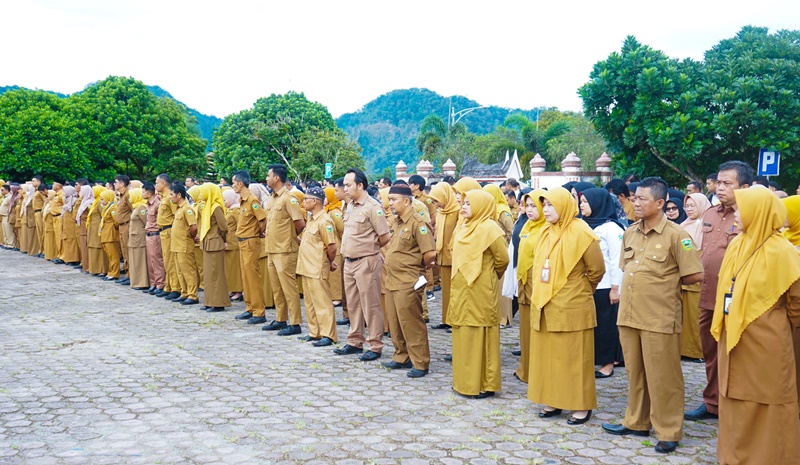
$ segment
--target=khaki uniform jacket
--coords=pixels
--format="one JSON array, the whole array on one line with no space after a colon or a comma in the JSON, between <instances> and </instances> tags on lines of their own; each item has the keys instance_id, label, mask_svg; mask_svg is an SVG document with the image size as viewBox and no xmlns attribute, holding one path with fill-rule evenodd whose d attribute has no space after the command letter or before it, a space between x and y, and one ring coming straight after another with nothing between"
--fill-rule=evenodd
<instances>
[{"instance_id":1,"label":"khaki uniform jacket","mask_svg":"<svg viewBox=\"0 0 800 465\"><path fill-rule=\"evenodd\" d=\"M132 211L128 234L129 232L128 248L142 248L146 247L146 240L145 229L147 218L147 210L146 206L141 206Z\"/></svg>"},{"instance_id":2,"label":"khaki uniform jacket","mask_svg":"<svg viewBox=\"0 0 800 465\"><path fill-rule=\"evenodd\" d=\"M329 244L336 243L335 225L328 214L321 210L311 216L307 224L303 234L303 238L299 248L296 273L299 275L318 279L327 280L330 272L330 262L328 258L326 249Z\"/></svg>"},{"instance_id":3,"label":"khaki uniform jacket","mask_svg":"<svg viewBox=\"0 0 800 465\"><path fill-rule=\"evenodd\" d=\"M387 257L385 269L387 274L386 281L386 289L393 291L410 289L425 272L425 266L423 262L423 255L430 251L435 250L433 235L429 225L423 221L413 209L409 209L403 216L398 216L393 226L393 233L387 251Z\"/></svg>"},{"instance_id":4,"label":"khaki uniform jacket","mask_svg":"<svg viewBox=\"0 0 800 465\"><path fill-rule=\"evenodd\" d=\"M194 253L194 248L195 244L193 239L189 233L190 226L197 224L197 216L193 208L189 205L188 201L184 201L184 203L180 205L175 213L175 218L173 224L171 238L171 252L186 253Z\"/></svg>"},{"instance_id":5,"label":"khaki uniform jacket","mask_svg":"<svg viewBox=\"0 0 800 465\"><path fill-rule=\"evenodd\" d=\"M203 240L202 245L202 250L206 252L213 252L224 251L228 232L228 224L222 208L215 208L211 216L210 227Z\"/></svg>"},{"instance_id":6,"label":"khaki uniform jacket","mask_svg":"<svg viewBox=\"0 0 800 465\"><path fill-rule=\"evenodd\" d=\"M267 253L271 254L282 253L289 253L298 251L299 245L294 221L305 220L297 198L284 186L277 191L273 191L267 210L267 224L266 228L267 248Z\"/></svg>"}]
</instances>

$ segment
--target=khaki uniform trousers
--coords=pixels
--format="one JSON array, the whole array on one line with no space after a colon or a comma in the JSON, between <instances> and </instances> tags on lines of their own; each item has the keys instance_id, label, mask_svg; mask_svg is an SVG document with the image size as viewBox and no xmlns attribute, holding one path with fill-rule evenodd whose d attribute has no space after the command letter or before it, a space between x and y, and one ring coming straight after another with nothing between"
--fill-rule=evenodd
<instances>
[{"instance_id":1,"label":"khaki uniform trousers","mask_svg":"<svg viewBox=\"0 0 800 465\"><path fill-rule=\"evenodd\" d=\"M175 264L173 253L171 251L171 228L160 232L160 238L162 255L166 274L165 284L163 290L166 292L181 292L180 282Z\"/></svg>"},{"instance_id":2,"label":"khaki uniform trousers","mask_svg":"<svg viewBox=\"0 0 800 465\"><path fill-rule=\"evenodd\" d=\"M39 238L39 242L41 245L42 254L44 250L44 241L45 227L42 212L34 212L37 238Z\"/></svg>"},{"instance_id":3,"label":"khaki uniform trousers","mask_svg":"<svg viewBox=\"0 0 800 465\"><path fill-rule=\"evenodd\" d=\"M102 242L103 249L108 260L108 269L107 276L113 278L120 278L120 263L118 249L116 242Z\"/></svg>"},{"instance_id":4,"label":"khaki uniform trousers","mask_svg":"<svg viewBox=\"0 0 800 465\"><path fill-rule=\"evenodd\" d=\"M718 343L710 333L713 317L713 309L711 310L700 308L699 325L699 330L708 383L703 392L704 402L709 413L718 415L719 393L719 382L717 364L717 357Z\"/></svg>"},{"instance_id":5,"label":"khaki uniform trousers","mask_svg":"<svg viewBox=\"0 0 800 465\"><path fill-rule=\"evenodd\" d=\"M13 227L8 220L8 216L2 216L2 226L4 238L4 245L11 248L15 247L16 241L16 237L15 232Z\"/></svg>"},{"instance_id":6,"label":"khaki uniform trousers","mask_svg":"<svg viewBox=\"0 0 800 465\"><path fill-rule=\"evenodd\" d=\"M366 323L369 334L367 342L371 351L381 354L383 347L384 316L381 304L381 277L383 265L383 259L377 252L375 255L367 256L353 262L345 259L344 268L344 283L350 321L350 330L348 336L348 344L354 347L362 348L365 341L364 328Z\"/></svg>"},{"instance_id":7,"label":"khaki uniform trousers","mask_svg":"<svg viewBox=\"0 0 800 465\"><path fill-rule=\"evenodd\" d=\"M62 254L62 241L63 237L62 224L62 219L59 213L59 216L53 216L53 223L55 239L55 244L56 250L55 257L60 257Z\"/></svg>"},{"instance_id":8,"label":"khaki uniform trousers","mask_svg":"<svg viewBox=\"0 0 800 465\"><path fill-rule=\"evenodd\" d=\"M261 279L261 285L263 300L265 304L265 307L271 309L275 307L272 288L270 281L267 261L267 255L258 259L259 261L259 267Z\"/></svg>"},{"instance_id":9,"label":"khaki uniform trousers","mask_svg":"<svg viewBox=\"0 0 800 465\"><path fill-rule=\"evenodd\" d=\"M204 260L202 248L198 244L194 249L194 256L198 275L199 289L205 289L204 280L204 275L203 270L204 264Z\"/></svg>"},{"instance_id":10,"label":"khaki uniform trousers","mask_svg":"<svg viewBox=\"0 0 800 465\"><path fill-rule=\"evenodd\" d=\"M159 235L150 236L147 232L146 241L146 249L148 273L150 285L159 289L164 289L166 281L166 274L162 252L161 239Z\"/></svg>"},{"instance_id":11,"label":"khaki uniform trousers","mask_svg":"<svg viewBox=\"0 0 800 465\"><path fill-rule=\"evenodd\" d=\"M262 280L259 265L259 257L261 246L261 242L255 238L251 238L243 241L239 241L241 270L243 282L244 298L246 305L246 311L251 313L255 317L260 317L265 315L264 292L262 288Z\"/></svg>"},{"instance_id":12,"label":"khaki uniform trousers","mask_svg":"<svg viewBox=\"0 0 800 465\"><path fill-rule=\"evenodd\" d=\"M327 337L338 343L334 308L332 301L329 281L326 279L320 279L303 276L303 280L305 288L304 296L304 300L309 331L309 335L314 338Z\"/></svg>"},{"instance_id":13,"label":"khaki uniform trousers","mask_svg":"<svg viewBox=\"0 0 800 465\"><path fill-rule=\"evenodd\" d=\"M121 250L124 263L122 269L123 271L127 273L129 269L128 249L129 233L129 222L119 225L120 243Z\"/></svg>"},{"instance_id":14,"label":"khaki uniform trousers","mask_svg":"<svg viewBox=\"0 0 800 465\"><path fill-rule=\"evenodd\" d=\"M684 415L684 380L680 362L680 334L664 334L620 326L619 331L629 384L628 404L622 425L633 430L649 431L653 427L659 441L680 441L682 437L682 430Z\"/></svg>"},{"instance_id":15,"label":"khaki uniform trousers","mask_svg":"<svg viewBox=\"0 0 800 465\"><path fill-rule=\"evenodd\" d=\"M387 306L391 339L395 349L392 360L399 363L407 363L410 359L417 370L428 370L430 362L430 354L427 328L423 318L422 309L422 302L424 298L424 289L413 290L413 286L407 289L399 290L387 290L385 296L385 302Z\"/></svg>"},{"instance_id":16,"label":"khaki uniform trousers","mask_svg":"<svg viewBox=\"0 0 800 465\"><path fill-rule=\"evenodd\" d=\"M288 319L290 325L300 325L302 322L302 317L300 305L300 298L297 283L296 269L298 252L290 252L292 253L274 254L268 254L268 266L269 278L272 289L274 302L276 309L276 321L285 323Z\"/></svg>"},{"instance_id":17,"label":"khaki uniform trousers","mask_svg":"<svg viewBox=\"0 0 800 465\"><path fill-rule=\"evenodd\" d=\"M199 283L196 264L193 252L187 253L173 252L176 267L181 285L181 297L185 297L188 299L198 300L197 292Z\"/></svg>"}]
</instances>

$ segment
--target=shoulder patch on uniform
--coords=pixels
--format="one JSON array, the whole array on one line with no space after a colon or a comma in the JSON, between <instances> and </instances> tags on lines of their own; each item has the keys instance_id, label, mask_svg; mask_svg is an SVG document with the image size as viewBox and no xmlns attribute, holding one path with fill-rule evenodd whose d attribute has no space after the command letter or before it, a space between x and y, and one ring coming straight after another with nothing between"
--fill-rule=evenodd
<instances>
[{"instance_id":1,"label":"shoulder patch on uniform","mask_svg":"<svg viewBox=\"0 0 800 465\"><path fill-rule=\"evenodd\" d=\"M378 216L383 216L384 214L382 209L377 209L377 211L376 211Z\"/></svg>"},{"instance_id":2,"label":"shoulder patch on uniform","mask_svg":"<svg viewBox=\"0 0 800 465\"><path fill-rule=\"evenodd\" d=\"M429 198L425 200L427 201L426 202L430 204L431 202L432 204L432 200Z\"/></svg>"},{"instance_id":3,"label":"shoulder patch on uniform","mask_svg":"<svg viewBox=\"0 0 800 465\"><path fill-rule=\"evenodd\" d=\"M258 210L259 208L259 204L257 203L253 203L252 205L252 209L254 210Z\"/></svg>"},{"instance_id":4,"label":"shoulder patch on uniform","mask_svg":"<svg viewBox=\"0 0 800 465\"><path fill-rule=\"evenodd\" d=\"M333 231L333 229L332 225L328 224L327 226L326 224L326 230L330 233L334 232Z\"/></svg>"},{"instance_id":5,"label":"shoulder patch on uniform","mask_svg":"<svg viewBox=\"0 0 800 465\"><path fill-rule=\"evenodd\" d=\"M337 212L338 213L334 213L334 217L339 218L341 217L341 214Z\"/></svg>"},{"instance_id":6,"label":"shoulder patch on uniform","mask_svg":"<svg viewBox=\"0 0 800 465\"><path fill-rule=\"evenodd\" d=\"M508 212L504 212L505 215L509 217L512 215Z\"/></svg>"},{"instance_id":7,"label":"shoulder patch on uniform","mask_svg":"<svg viewBox=\"0 0 800 465\"><path fill-rule=\"evenodd\" d=\"M685 239L681 241L682 246L685 251L692 250L693 248L692 240L690 239Z\"/></svg>"},{"instance_id":8,"label":"shoulder patch on uniform","mask_svg":"<svg viewBox=\"0 0 800 465\"><path fill-rule=\"evenodd\" d=\"M291 197L293 198L290 198L290 203L295 204L297 204L298 203L296 198L295 197Z\"/></svg>"},{"instance_id":9,"label":"shoulder patch on uniform","mask_svg":"<svg viewBox=\"0 0 800 465\"><path fill-rule=\"evenodd\" d=\"M143 215L146 215L146 210L143 209L139 212Z\"/></svg>"},{"instance_id":10,"label":"shoulder patch on uniform","mask_svg":"<svg viewBox=\"0 0 800 465\"><path fill-rule=\"evenodd\" d=\"M187 209L186 213L189 215L193 215L193 210L189 209Z\"/></svg>"},{"instance_id":11,"label":"shoulder patch on uniform","mask_svg":"<svg viewBox=\"0 0 800 465\"><path fill-rule=\"evenodd\" d=\"M421 234L427 234L428 231L426 226L421 226L419 229Z\"/></svg>"}]
</instances>

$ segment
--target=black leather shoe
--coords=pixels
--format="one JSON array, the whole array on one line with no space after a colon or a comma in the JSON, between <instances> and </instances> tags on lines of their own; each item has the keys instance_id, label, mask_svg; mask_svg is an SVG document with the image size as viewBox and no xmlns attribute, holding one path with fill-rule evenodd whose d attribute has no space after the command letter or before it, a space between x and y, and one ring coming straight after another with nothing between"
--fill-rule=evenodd
<instances>
[{"instance_id":1,"label":"black leather shoe","mask_svg":"<svg viewBox=\"0 0 800 465\"><path fill-rule=\"evenodd\" d=\"M313 338L313 337L309 335L304 335L306 336L301 336L296 339L303 341L304 342L308 342L314 340L318 340L318 338ZM279 334L280 336L280 331Z\"/></svg>"},{"instance_id":2,"label":"black leather shoe","mask_svg":"<svg viewBox=\"0 0 800 465\"><path fill-rule=\"evenodd\" d=\"M482 392L477 395L473 396L472 397L472 398L477 399L482 399L492 397L495 395L495 392L489 391L485 391L487 392Z\"/></svg>"},{"instance_id":3,"label":"black leather shoe","mask_svg":"<svg viewBox=\"0 0 800 465\"><path fill-rule=\"evenodd\" d=\"M512 350L511 353L514 356L521 356L521 350Z\"/></svg>"},{"instance_id":4,"label":"black leather shoe","mask_svg":"<svg viewBox=\"0 0 800 465\"><path fill-rule=\"evenodd\" d=\"M433 290L434 292L438 292L441 291L441 286L437 286L439 285L435 286L434 285Z\"/></svg>"},{"instance_id":5,"label":"black leather shoe","mask_svg":"<svg viewBox=\"0 0 800 465\"><path fill-rule=\"evenodd\" d=\"M209 307L206 311L206 312L211 313L217 312L221 312L225 311L225 307Z\"/></svg>"},{"instance_id":6,"label":"black leather shoe","mask_svg":"<svg viewBox=\"0 0 800 465\"><path fill-rule=\"evenodd\" d=\"M340 355L347 355L352 354L363 353L363 348L359 348L352 346L346 343L343 347L337 348L333 350L335 354Z\"/></svg>"},{"instance_id":7,"label":"black leather shoe","mask_svg":"<svg viewBox=\"0 0 800 465\"><path fill-rule=\"evenodd\" d=\"M323 337L323 338L317 341L312 343L312 346L318 347L322 347L329 346L333 344L333 340L327 337Z\"/></svg>"},{"instance_id":8,"label":"black leather shoe","mask_svg":"<svg viewBox=\"0 0 800 465\"><path fill-rule=\"evenodd\" d=\"M173 302L177 303L181 303L189 299L187 298L189 297L180 297L176 299L173 299Z\"/></svg>"},{"instance_id":9,"label":"black leather shoe","mask_svg":"<svg viewBox=\"0 0 800 465\"><path fill-rule=\"evenodd\" d=\"M628 428L621 424L611 424L604 423L602 426L603 430L611 434L618 435L632 435L636 436L645 437L649 436L650 432L649 430L632 430Z\"/></svg>"},{"instance_id":10,"label":"black leather shoe","mask_svg":"<svg viewBox=\"0 0 800 465\"><path fill-rule=\"evenodd\" d=\"M142 292L147 293L153 293L156 288L153 286L148 287L150 288L146 288L142 290Z\"/></svg>"},{"instance_id":11,"label":"black leather shoe","mask_svg":"<svg viewBox=\"0 0 800 465\"><path fill-rule=\"evenodd\" d=\"M57 264L62 264L66 263L62 260L58 258L56 258L52 260L52 263ZM19 249L14 249L17 250Z\"/></svg>"},{"instance_id":12,"label":"black leather shoe","mask_svg":"<svg viewBox=\"0 0 800 465\"><path fill-rule=\"evenodd\" d=\"M570 425L578 425L583 424L589 421L592 415L592 410L589 410L587 415L583 418L577 418L573 416L570 416L566 422Z\"/></svg>"},{"instance_id":13,"label":"black leather shoe","mask_svg":"<svg viewBox=\"0 0 800 465\"><path fill-rule=\"evenodd\" d=\"M148 288L142 287L133 287L132 290L137 290L145 292L149 291L148 290Z\"/></svg>"},{"instance_id":14,"label":"black leather shoe","mask_svg":"<svg viewBox=\"0 0 800 465\"><path fill-rule=\"evenodd\" d=\"M428 374L428 370L427 369L423 370L415 369L417 368L413 368L408 372L407 373L407 377L412 378L419 378L424 376Z\"/></svg>"},{"instance_id":15,"label":"black leather shoe","mask_svg":"<svg viewBox=\"0 0 800 465\"><path fill-rule=\"evenodd\" d=\"M715 415L709 412L705 404L702 404L701 406L694 410L687 412L685 412L684 417L687 420L691 420L696 421L708 419L714 419L718 418L718 415Z\"/></svg>"},{"instance_id":16,"label":"black leather shoe","mask_svg":"<svg viewBox=\"0 0 800 465\"><path fill-rule=\"evenodd\" d=\"M266 320L265 316L255 317L256 316L252 317L247 320L247 324L255 325L256 324L261 324L266 323L267 320Z\"/></svg>"},{"instance_id":17,"label":"black leather shoe","mask_svg":"<svg viewBox=\"0 0 800 465\"><path fill-rule=\"evenodd\" d=\"M445 355L444 358L445 361L452 362L452 355Z\"/></svg>"},{"instance_id":18,"label":"black leather shoe","mask_svg":"<svg viewBox=\"0 0 800 465\"><path fill-rule=\"evenodd\" d=\"M562 409L547 410L543 410L538 413L538 417L541 418L549 418L561 415L562 413Z\"/></svg>"},{"instance_id":19,"label":"black leather shoe","mask_svg":"<svg viewBox=\"0 0 800 465\"><path fill-rule=\"evenodd\" d=\"M451 328L450 325L448 325L444 323L442 323L435 325L431 326L431 329L442 330Z\"/></svg>"},{"instance_id":20,"label":"black leather shoe","mask_svg":"<svg viewBox=\"0 0 800 465\"><path fill-rule=\"evenodd\" d=\"M287 327L287 323L285 322L280 322L273 320L269 325L265 325L262 329L262 330L267 331L276 331L281 330Z\"/></svg>"},{"instance_id":21,"label":"black leather shoe","mask_svg":"<svg viewBox=\"0 0 800 465\"><path fill-rule=\"evenodd\" d=\"M608 378L613 376L614 372L613 368L612 371L608 374L603 374L602 372L595 370L595 378L598 379L603 379Z\"/></svg>"},{"instance_id":22,"label":"black leather shoe","mask_svg":"<svg viewBox=\"0 0 800 465\"><path fill-rule=\"evenodd\" d=\"M202 311L206 311L211 307L209 307L205 305L204 305L199 308Z\"/></svg>"},{"instance_id":23,"label":"black leather shoe","mask_svg":"<svg viewBox=\"0 0 800 465\"><path fill-rule=\"evenodd\" d=\"M381 354L369 350L359 357L359 360L366 362L371 361L378 360L381 356Z\"/></svg>"},{"instance_id":24,"label":"black leather shoe","mask_svg":"<svg viewBox=\"0 0 800 465\"><path fill-rule=\"evenodd\" d=\"M386 362L382 362L381 365L386 368L391 369L408 369L413 368L413 363L410 361L404 363L400 363L392 360L393 361Z\"/></svg>"},{"instance_id":25,"label":"black leather shoe","mask_svg":"<svg viewBox=\"0 0 800 465\"><path fill-rule=\"evenodd\" d=\"M678 442L668 441L659 441L655 447L655 451L661 453L670 453L676 450L677 446L678 446Z\"/></svg>"},{"instance_id":26,"label":"black leather shoe","mask_svg":"<svg viewBox=\"0 0 800 465\"><path fill-rule=\"evenodd\" d=\"M173 300L181 297L181 296L180 292L176 291L174 291L165 296L165 299L169 300Z\"/></svg>"},{"instance_id":27,"label":"black leather shoe","mask_svg":"<svg viewBox=\"0 0 800 465\"><path fill-rule=\"evenodd\" d=\"M187 299L183 301L180 303L183 305L194 305L199 303L199 301L195 299Z\"/></svg>"},{"instance_id":28,"label":"black leather shoe","mask_svg":"<svg viewBox=\"0 0 800 465\"><path fill-rule=\"evenodd\" d=\"M123 285L129 285L130 283L130 279L126 278L122 278L118 283L118 284Z\"/></svg>"},{"instance_id":29,"label":"black leather shoe","mask_svg":"<svg viewBox=\"0 0 800 465\"><path fill-rule=\"evenodd\" d=\"M301 329L300 325L288 325L277 333L278 336L288 336L292 335L301 334Z\"/></svg>"},{"instance_id":30,"label":"black leather shoe","mask_svg":"<svg viewBox=\"0 0 800 465\"><path fill-rule=\"evenodd\" d=\"M157 289L156 291L151 294L153 295L160 298L170 294L162 289Z\"/></svg>"},{"instance_id":31,"label":"black leather shoe","mask_svg":"<svg viewBox=\"0 0 800 465\"><path fill-rule=\"evenodd\" d=\"M243 295L240 295L236 298L232 298L231 300L232 302L243 301Z\"/></svg>"},{"instance_id":32,"label":"black leather shoe","mask_svg":"<svg viewBox=\"0 0 800 465\"><path fill-rule=\"evenodd\" d=\"M252 316L251 312L245 312L235 316L236 321L237 320L247 320L251 318Z\"/></svg>"},{"instance_id":33,"label":"black leather shoe","mask_svg":"<svg viewBox=\"0 0 800 465\"><path fill-rule=\"evenodd\" d=\"M336 324L339 325L349 325L350 323L350 322L349 318L344 318L336 321Z\"/></svg>"}]
</instances>

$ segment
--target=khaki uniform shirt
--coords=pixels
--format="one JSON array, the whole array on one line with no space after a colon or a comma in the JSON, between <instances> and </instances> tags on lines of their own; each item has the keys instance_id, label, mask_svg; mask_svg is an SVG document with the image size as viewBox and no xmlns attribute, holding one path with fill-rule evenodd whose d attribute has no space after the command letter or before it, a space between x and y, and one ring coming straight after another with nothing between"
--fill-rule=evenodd
<instances>
[{"instance_id":1,"label":"khaki uniform shirt","mask_svg":"<svg viewBox=\"0 0 800 465\"><path fill-rule=\"evenodd\" d=\"M61 217L62 211L64 204L64 197L63 190L57 192L51 202L50 212L53 217Z\"/></svg>"},{"instance_id":2,"label":"khaki uniform shirt","mask_svg":"<svg viewBox=\"0 0 800 465\"><path fill-rule=\"evenodd\" d=\"M436 206L434 205L432 201L424 192L421 192L417 195L413 197L418 200L427 208L430 219L435 219L437 210Z\"/></svg>"},{"instance_id":3,"label":"khaki uniform shirt","mask_svg":"<svg viewBox=\"0 0 800 465\"><path fill-rule=\"evenodd\" d=\"M177 209L177 205L172 202L168 196L165 198L160 198L160 203L158 208L157 219L157 224L159 228L167 227L172 225L174 221L174 216Z\"/></svg>"},{"instance_id":4,"label":"khaki uniform shirt","mask_svg":"<svg viewBox=\"0 0 800 465\"><path fill-rule=\"evenodd\" d=\"M657 225L645 235L643 231L643 221L639 221L624 232L620 260L620 267L623 271L618 318L618 325L648 331L667 334L676 334L681 332L682 313L681 278L703 271L702 264L689 234L681 227L663 216Z\"/></svg>"},{"instance_id":5,"label":"khaki uniform shirt","mask_svg":"<svg viewBox=\"0 0 800 465\"><path fill-rule=\"evenodd\" d=\"M213 212L210 219L210 226L208 231L202 241L202 250L206 252L215 252L224 251L228 230L228 223L222 208L214 208Z\"/></svg>"},{"instance_id":6,"label":"khaki uniform shirt","mask_svg":"<svg viewBox=\"0 0 800 465\"><path fill-rule=\"evenodd\" d=\"M147 217L147 206L140 206L132 211L131 219L130 219L128 247L137 248L146 247L146 238L145 233Z\"/></svg>"},{"instance_id":7,"label":"khaki uniform shirt","mask_svg":"<svg viewBox=\"0 0 800 465\"><path fill-rule=\"evenodd\" d=\"M298 235L295 228L294 221L305 220L297 198L284 186L277 191L272 191L270 204L267 207L267 224L266 228L267 248L267 252L271 254L280 253L289 253L298 251L299 245L297 239Z\"/></svg>"},{"instance_id":8,"label":"khaki uniform shirt","mask_svg":"<svg viewBox=\"0 0 800 465\"><path fill-rule=\"evenodd\" d=\"M195 243L189 232L190 226L197 225L197 216L193 208L189 204L187 200L176 210L171 236L171 252L194 253L194 249Z\"/></svg>"},{"instance_id":9,"label":"khaki uniform shirt","mask_svg":"<svg viewBox=\"0 0 800 465\"><path fill-rule=\"evenodd\" d=\"M358 258L378 254L380 249L379 237L390 232L385 213L380 203L365 193L359 201L349 201L344 216L344 231L342 241L342 255L347 258Z\"/></svg>"},{"instance_id":10,"label":"khaki uniform shirt","mask_svg":"<svg viewBox=\"0 0 800 465\"><path fill-rule=\"evenodd\" d=\"M126 188L124 192L119 194L119 199L117 202L117 207L116 220L119 225L123 225L130 221L133 208L130 202L129 193L129 189Z\"/></svg>"},{"instance_id":11,"label":"khaki uniform shirt","mask_svg":"<svg viewBox=\"0 0 800 465\"><path fill-rule=\"evenodd\" d=\"M146 232L158 232L159 228L158 219L158 214L160 206L160 201L158 196L154 195L147 201L146 206L146 223L145 228Z\"/></svg>"},{"instance_id":12,"label":"khaki uniform shirt","mask_svg":"<svg viewBox=\"0 0 800 465\"><path fill-rule=\"evenodd\" d=\"M329 244L336 243L335 225L329 215L322 210L311 216L304 231L302 241L299 247L296 272L298 275L327 280L330 272L330 262L328 258L326 249Z\"/></svg>"},{"instance_id":13,"label":"khaki uniform shirt","mask_svg":"<svg viewBox=\"0 0 800 465\"><path fill-rule=\"evenodd\" d=\"M420 200L414 199L412 202L412 208L415 212L417 217L423 221L426 224L430 226L432 223L430 214L428 209L426 205ZM394 225L390 225L390 229L392 229ZM396 217L396 215L391 215L392 217Z\"/></svg>"},{"instance_id":14,"label":"khaki uniform shirt","mask_svg":"<svg viewBox=\"0 0 800 465\"><path fill-rule=\"evenodd\" d=\"M250 193L249 189L243 189L240 195L240 206L236 234L237 238L248 238L259 237L261 234L261 229L260 222L266 220L266 214L263 207L255 197Z\"/></svg>"},{"instance_id":15,"label":"khaki uniform shirt","mask_svg":"<svg viewBox=\"0 0 800 465\"><path fill-rule=\"evenodd\" d=\"M236 236L237 226L239 211L239 207L237 206L227 210L225 215L227 227L226 242L226 250L239 250L238 240Z\"/></svg>"},{"instance_id":16,"label":"khaki uniform shirt","mask_svg":"<svg viewBox=\"0 0 800 465\"><path fill-rule=\"evenodd\" d=\"M707 209L703 216L703 236L701 260L705 271L704 278L701 283L700 309L712 310L715 308L718 277L723 258L729 244L738 234L734 225L734 208L727 208L721 205Z\"/></svg>"},{"instance_id":17,"label":"khaki uniform shirt","mask_svg":"<svg viewBox=\"0 0 800 465\"><path fill-rule=\"evenodd\" d=\"M425 266L423 262L423 255L435 249L433 234L428 224L423 221L413 209L409 209L403 216L398 216L395 222L392 236L388 246L385 270L387 274L386 285L386 290L405 290L413 287L421 275L425 274Z\"/></svg>"},{"instance_id":18,"label":"khaki uniform shirt","mask_svg":"<svg viewBox=\"0 0 800 465\"><path fill-rule=\"evenodd\" d=\"M344 230L343 215L340 209L337 208L325 213L327 213L333 222L335 227L337 248L337 255L341 255L341 243L342 235Z\"/></svg>"},{"instance_id":19,"label":"khaki uniform shirt","mask_svg":"<svg viewBox=\"0 0 800 465\"><path fill-rule=\"evenodd\" d=\"M107 211L105 207L100 206L103 222L102 227L99 232L101 243L111 243L119 241L119 232L118 227L115 221L115 210L116 205L112 205Z\"/></svg>"},{"instance_id":20,"label":"khaki uniform shirt","mask_svg":"<svg viewBox=\"0 0 800 465\"><path fill-rule=\"evenodd\" d=\"M39 191L37 191L34 196L32 203L35 214L42 211L46 198L46 195Z\"/></svg>"}]
</instances>

